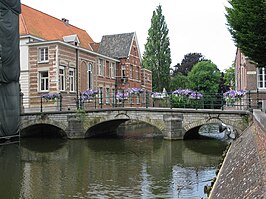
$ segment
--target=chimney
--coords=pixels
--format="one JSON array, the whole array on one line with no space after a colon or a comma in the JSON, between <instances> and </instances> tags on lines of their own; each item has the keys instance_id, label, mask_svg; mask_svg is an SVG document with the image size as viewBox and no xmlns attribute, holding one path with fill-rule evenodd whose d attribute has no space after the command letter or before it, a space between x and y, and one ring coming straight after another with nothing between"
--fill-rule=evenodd
<instances>
[{"instance_id":1,"label":"chimney","mask_svg":"<svg viewBox=\"0 0 266 199\"><path fill-rule=\"evenodd\" d=\"M62 21L67 25L69 25L69 20L65 18L62 18Z\"/></svg>"}]
</instances>

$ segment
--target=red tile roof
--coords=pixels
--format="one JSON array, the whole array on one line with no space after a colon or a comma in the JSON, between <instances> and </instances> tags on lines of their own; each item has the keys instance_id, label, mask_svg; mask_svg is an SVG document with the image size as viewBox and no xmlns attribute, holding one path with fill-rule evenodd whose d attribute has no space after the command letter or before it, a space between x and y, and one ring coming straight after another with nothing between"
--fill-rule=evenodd
<instances>
[{"instance_id":1,"label":"red tile roof","mask_svg":"<svg viewBox=\"0 0 266 199\"><path fill-rule=\"evenodd\" d=\"M63 37L66 36L77 34L80 41L80 46L87 49L91 49L90 43L94 43L94 42L87 32L84 30L74 26L70 24L68 24L61 20L47 14L32 8L26 5L22 4L21 9L22 7L22 12L20 16L20 35L33 35L33 36L41 38L45 40L63 40Z\"/></svg>"}]
</instances>

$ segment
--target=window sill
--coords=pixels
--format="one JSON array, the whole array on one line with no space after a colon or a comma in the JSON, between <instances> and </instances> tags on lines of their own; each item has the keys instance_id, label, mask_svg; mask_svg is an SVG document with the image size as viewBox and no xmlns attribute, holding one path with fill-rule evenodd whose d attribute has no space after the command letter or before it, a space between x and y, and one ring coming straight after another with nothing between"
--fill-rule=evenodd
<instances>
[{"instance_id":1,"label":"window sill","mask_svg":"<svg viewBox=\"0 0 266 199\"><path fill-rule=\"evenodd\" d=\"M38 64L42 64L49 63L49 60L45 61L38 61Z\"/></svg>"}]
</instances>

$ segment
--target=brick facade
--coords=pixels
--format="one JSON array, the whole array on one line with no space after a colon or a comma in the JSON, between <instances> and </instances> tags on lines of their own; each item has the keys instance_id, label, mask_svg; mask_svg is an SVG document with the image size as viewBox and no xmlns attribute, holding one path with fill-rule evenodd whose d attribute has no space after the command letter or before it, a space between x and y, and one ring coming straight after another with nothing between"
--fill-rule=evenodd
<instances>
[{"instance_id":1,"label":"brick facade","mask_svg":"<svg viewBox=\"0 0 266 199\"><path fill-rule=\"evenodd\" d=\"M23 102L28 102L24 106L31 109L40 109L40 101L43 100L42 107L54 107L57 109L71 109L77 105L80 97L80 93L89 90L98 90L101 94L96 97L101 97L101 106L109 106L117 93L132 88L142 88L151 93L151 71L141 69L141 57L135 32L127 34L133 38L127 37L127 44L122 41L119 45L126 56L119 57L108 55L98 52L99 47L101 43L95 43L86 31L71 25L67 19L60 20L22 4L22 13L20 18L21 60L23 71L22 91L21 92L29 99L23 99ZM63 107L59 107L59 100L46 102L41 96L51 93L61 93ZM131 105L136 106L140 105L139 99L131 99ZM113 45L109 48L113 51ZM35 22L31 21L34 16ZM122 66L124 70L122 75Z\"/></svg>"},{"instance_id":2,"label":"brick facade","mask_svg":"<svg viewBox=\"0 0 266 199\"><path fill-rule=\"evenodd\" d=\"M252 105L250 106L261 108L262 104L266 99L266 89L264 88L260 88L258 85L258 69L255 64L254 64L243 54L239 48L238 48L236 53L235 62L235 68L236 88L238 90L244 90L248 91L248 92L245 98L246 98L246 103L250 103Z\"/></svg>"}]
</instances>

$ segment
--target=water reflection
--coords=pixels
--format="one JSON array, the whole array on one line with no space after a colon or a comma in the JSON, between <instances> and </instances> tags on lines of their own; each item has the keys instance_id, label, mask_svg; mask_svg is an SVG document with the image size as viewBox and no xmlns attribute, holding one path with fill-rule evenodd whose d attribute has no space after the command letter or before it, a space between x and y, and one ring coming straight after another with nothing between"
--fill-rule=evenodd
<instances>
[{"instance_id":1,"label":"water reflection","mask_svg":"<svg viewBox=\"0 0 266 199\"><path fill-rule=\"evenodd\" d=\"M9 145L0 147L0 188L1 198L25 198L29 199L44 198L139 198L199 198L204 196L203 191L203 187L206 183L205 181L213 177L215 170L214 166L218 164L220 159L221 154L225 146L220 142L213 140L177 141L172 142L160 139L100 139L78 140L65 141L53 139L29 139L22 140L20 144Z\"/></svg>"}]
</instances>

